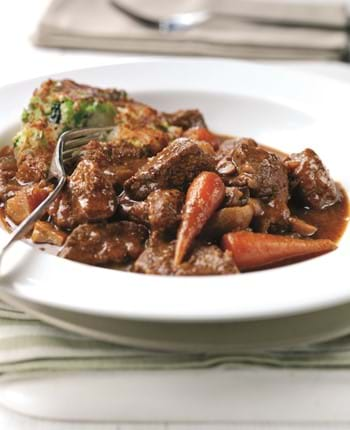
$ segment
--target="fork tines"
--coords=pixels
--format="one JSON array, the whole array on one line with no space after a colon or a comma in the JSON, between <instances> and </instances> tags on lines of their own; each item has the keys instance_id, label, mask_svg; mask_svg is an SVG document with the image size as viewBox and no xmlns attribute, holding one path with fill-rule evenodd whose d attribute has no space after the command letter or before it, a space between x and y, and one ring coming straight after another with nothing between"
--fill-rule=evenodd
<instances>
[{"instance_id":1,"label":"fork tines","mask_svg":"<svg viewBox=\"0 0 350 430\"><path fill-rule=\"evenodd\" d=\"M62 135L64 142L62 150L62 155L65 162L71 161L79 156L80 152L79 149L86 144L91 140L99 138L103 133L113 130L116 126L111 126L107 127L91 128L87 128L76 130L70 131Z\"/></svg>"}]
</instances>

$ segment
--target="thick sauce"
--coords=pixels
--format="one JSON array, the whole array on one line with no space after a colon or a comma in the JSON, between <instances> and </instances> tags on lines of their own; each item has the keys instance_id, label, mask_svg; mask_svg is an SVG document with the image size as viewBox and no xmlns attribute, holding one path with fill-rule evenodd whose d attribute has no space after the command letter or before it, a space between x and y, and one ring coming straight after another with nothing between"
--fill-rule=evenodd
<instances>
[{"instance_id":1,"label":"thick sauce","mask_svg":"<svg viewBox=\"0 0 350 430\"><path fill-rule=\"evenodd\" d=\"M341 196L339 202L326 209L320 210L296 207L291 202L290 206L291 212L305 221L310 224L315 226L319 229L313 237L314 239L329 239L335 242L339 241L345 230L350 218L350 207L348 198L345 191L340 184L337 184L340 196Z\"/></svg>"}]
</instances>

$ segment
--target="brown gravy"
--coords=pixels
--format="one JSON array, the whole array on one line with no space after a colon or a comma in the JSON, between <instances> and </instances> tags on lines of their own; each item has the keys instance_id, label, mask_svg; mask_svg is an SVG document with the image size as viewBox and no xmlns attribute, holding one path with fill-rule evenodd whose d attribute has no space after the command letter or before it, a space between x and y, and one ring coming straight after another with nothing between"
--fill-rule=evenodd
<instances>
[{"instance_id":1,"label":"brown gravy","mask_svg":"<svg viewBox=\"0 0 350 430\"><path fill-rule=\"evenodd\" d=\"M348 198L345 191L340 184L337 184L340 196L341 196L339 202L328 208L320 210L296 207L292 202L290 205L291 212L305 221L310 224L315 226L319 229L313 237L314 239L329 239L335 242L339 241L345 230L350 218L350 207Z\"/></svg>"}]
</instances>

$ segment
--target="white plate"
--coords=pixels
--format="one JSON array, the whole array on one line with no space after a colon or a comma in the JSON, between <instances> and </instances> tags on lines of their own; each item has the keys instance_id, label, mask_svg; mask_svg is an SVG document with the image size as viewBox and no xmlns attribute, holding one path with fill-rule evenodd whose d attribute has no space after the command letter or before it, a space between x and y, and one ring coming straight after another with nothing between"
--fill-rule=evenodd
<instances>
[{"instance_id":1,"label":"white plate","mask_svg":"<svg viewBox=\"0 0 350 430\"><path fill-rule=\"evenodd\" d=\"M350 297L347 268L350 254L349 227L340 242L338 251L308 261L281 268L240 275L200 277L163 277L121 272L80 264L40 252L23 243L17 243L4 259L5 273L1 281L3 287L19 298L45 304L99 315L152 320L187 321L241 320L294 314L327 307L349 301ZM310 146L321 155L337 180L341 181L346 189L350 189L347 153L349 85L303 73L287 72L281 68L226 60L170 59L159 61L134 63L74 71L53 76L58 79L64 77L94 85L124 88L135 98L151 104L160 109L171 111L180 108L198 108L202 110L210 127L217 132L250 136L266 144L291 152ZM0 88L0 122L1 144L8 144L8 130L14 127L33 90L44 78Z\"/></svg>"}]
</instances>

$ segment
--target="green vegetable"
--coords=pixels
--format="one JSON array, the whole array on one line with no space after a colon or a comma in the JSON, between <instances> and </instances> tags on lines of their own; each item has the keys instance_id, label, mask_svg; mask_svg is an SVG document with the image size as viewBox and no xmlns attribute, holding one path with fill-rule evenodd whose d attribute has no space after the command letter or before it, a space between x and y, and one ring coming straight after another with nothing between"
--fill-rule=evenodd
<instances>
[{"instance_id":1,"label":"green vegetable","mask_svg":"<svg viewBox=\"0 0 350 430\"><path fill-rule=\"evenodd\" d=\"M22 122L24 123L28 122L30 115L27 109L23 109L21 117Z\"/></svg>"},{"instance_id":2,"label":"green vegetable","mask_svg":"<svg viewBox=\"0 0 350 430\"><path fill-rule=\"evenodd\" d=\"M74 104L72 100L66 100L61 103L60 107L61 115L61 125L62 123L64 129L68 129L75 128L74 117L74 110L73 108Z\"/></svg>"}]
</instances>

